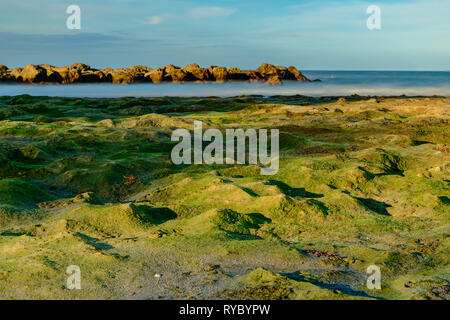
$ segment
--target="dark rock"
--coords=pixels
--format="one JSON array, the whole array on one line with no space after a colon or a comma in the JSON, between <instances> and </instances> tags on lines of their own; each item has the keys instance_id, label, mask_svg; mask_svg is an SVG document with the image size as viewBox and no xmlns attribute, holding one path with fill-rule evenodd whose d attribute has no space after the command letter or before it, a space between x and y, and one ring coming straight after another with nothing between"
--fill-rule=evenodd
<instances>
[{"instance_id":1,"label":"dark rock","mask_svg":"<svg viewBox=\"0 0 450 320\"><path fill-rule=\"evenodd\" d=\"M250 80L250 75L246 72L242 71L238 68L229 68L228 71L228 78L231 80L238 80L243 81Z\"/></svg>"}]
</instances>

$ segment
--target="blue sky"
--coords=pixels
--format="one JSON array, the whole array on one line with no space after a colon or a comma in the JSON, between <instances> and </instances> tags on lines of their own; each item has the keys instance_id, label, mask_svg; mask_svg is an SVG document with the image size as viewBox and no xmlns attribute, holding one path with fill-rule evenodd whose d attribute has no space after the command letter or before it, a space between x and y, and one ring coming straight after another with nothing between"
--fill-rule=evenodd
<instances>
[{"instance_id":1,"label":"blue sky","mask_svg":"<svg viewBox=\"0 0 450 320\"><path fill-rule=\"evenodd\" d=\"M245 68L254 68L265 62L281 65L294 65L304 70L450 70L450 0L375 0L371 1L347 0L221 0L106 0L18 0L12 1L0 0L0 63L12 67L44 63L60 65L82 62L101 68L109 66L114 67L143 64L154 67L171 63L182 66L194 62L204 66L212 64ZM382 30L370 31L366 26L367 15L366 10L371 3L381 7ZM66 25L66 9L71 3L81 7L81 30L67 30Z\"/></svg>"}]
</instances>

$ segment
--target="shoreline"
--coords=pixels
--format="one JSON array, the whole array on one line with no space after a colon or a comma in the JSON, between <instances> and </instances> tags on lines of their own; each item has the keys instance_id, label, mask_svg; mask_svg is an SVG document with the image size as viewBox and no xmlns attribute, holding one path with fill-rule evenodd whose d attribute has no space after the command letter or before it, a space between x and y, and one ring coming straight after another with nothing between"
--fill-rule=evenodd
<instances>
[{"instance_id":1,"label":"shoreline","mask_svg":"<svg viewBox=\"0 0 450 320\"><path fill-rule=\"evenodd\" d=\"M115 100L127 98L134 99L153 99L164 98L187 99L226 99L249 98L259 98L263 99L280 98L301 98L329 101L340 99L344 99L351 100L356 99L362 101L362 100L381 99L448 99L450 96L434 94L432 95L408 95L404 94L398 95L361 95L357 94L341 95L323 95L319 96L298 94L276 94L272 95L252 94L241 95L219 96L215 95L195 96L168 95L150 96L132 96L128 95L124 96L98 96L100 97L82 96L34 95L26 94L18 94L16 95L0 95L0 98L10 98L23 97L57 99L59 98L68 99L88 99L92 100L111 99Z\"/></svg>"},{"instance_id":2,"label":"shoreline","mask_svg":"<svg viewBox=\"0 0 450 320\"><path fill-rule=\"evenodd\" d=\"M221 98L230 98L244 96L254 96L269 97L276 96L299 97L303 96L317 98L358 96L367 97L450 97L450 87L427 87L403 89L399 88L357 88L345 86L319 86L312 84L305 87L288 83L282 86L270 86L250 84L246 85L239 83L218 84L212 83L210 84L138 84L134 85L102 84L46 85L46 86L30 84L10 85L0 85L0 96L17 96L22 95L52 97L79 98L122 98L126 97L145 98L169 97L198 98L216 97Z\"/></svg>"}]
</instances>

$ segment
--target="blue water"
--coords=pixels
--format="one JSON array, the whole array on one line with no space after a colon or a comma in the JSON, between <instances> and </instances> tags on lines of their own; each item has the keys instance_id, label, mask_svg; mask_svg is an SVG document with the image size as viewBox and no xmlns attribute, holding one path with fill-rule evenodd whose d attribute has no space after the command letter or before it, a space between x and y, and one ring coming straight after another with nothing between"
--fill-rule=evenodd
<instances>
[{"instance_id":1,"label":"blue water","mask_svg":"<svg viewBox=\"0 0 450 320\"><path fill-rule=\"evenodd\" d=\"M294 95L298 94L312 96L336 96L356 94L363 95L405 95L410 96L419 95L428 96L435 95L450 96L450 72L368 71L306 71L302 72L310 79L320 79L322 82L302 83L304 82L287 81L281 86L267 86L261 83L234 82L220 83L193 83L175 84L171 83L161 84L131 84L127 85L105 84L40 85L6 84L0 85L0 95L16 95L25 94L41 96L88 97L103 97L146 96L150 97L163 96L216 96L225 97L243 95Z\"/></svg>"}]
</instances>

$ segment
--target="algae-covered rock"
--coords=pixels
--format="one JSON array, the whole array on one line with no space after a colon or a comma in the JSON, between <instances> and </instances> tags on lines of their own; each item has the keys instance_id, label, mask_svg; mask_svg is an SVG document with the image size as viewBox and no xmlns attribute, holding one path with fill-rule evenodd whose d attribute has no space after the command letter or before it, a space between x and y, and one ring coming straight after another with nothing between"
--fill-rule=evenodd
<instances>
[{"instance_id":1,"label":"algae-covered rock","mask_svg":"<svg viewBox=\"0 0 450 320\"><path fill-rule=\"evenodd\" d=\"M5 204L17 206L34 206L35 204L52 198L52 196L41 188L23 179L17 178L10 179L0 179L0 204Z\"/></svg>"},{"instance_id":2,"label":"algae-covered rock","mask_svg":"<svg viewBox=\"0 0 450 320\"><path fill-rule=\"evenodd\" d=\"M0 98L0 298L84 298L175 298L288 299L449 299L447 282L449 206L449 99L440 97L412 98L337 97L273 96L132 98L71 98L22 96ZM261 176L260 165L234 164L173 165L170 157L174 144L170 139L172 131L181 127L192 131L194 120L202 120L205 128L231 129L276 128L280 130L280 162L278 174L270 177ZM100 73L111 77L113 70L96 70L81 64L61 68L41 64L48 77L57 73L67 82L78 82ZM83 275L83 287L96 289L71 292L63 288L68 263L80 265ZM380 267L382 274L382 290L367 290L367 269L371 264ZM170 64L162 69L162 81L173 81L167 74L185 72L191 80L202 68L194 65L184 70ZM255 71L224 68L225 80L231 80L250 75L255 79L267 80ZM265 66L283 80L292 79L296 70L277 66ZM123 71L126 75L149 73L149 69L137 66ZM156 288L150 275L163 274L164 285ZM49 282L60 284L47 291Z\"/></svg>"},{"instance_id":3,"label":"algae-covered rock","mask_svg":"<svg viewBox=\"0 0 450 320\"><path fill-rule=\"evenodd\" d=\"M176 218L176 214L166 208L159 208L149 207L145 205L137 205L130 203L114 204L97 205L87 204L76 208L70 211L65 215L66 219L72 220L77 223L78 228L90 230L92 232L96 231L115 236L126 236L135 235L144 232L153 226L168 220Z\"/></svg>"},{"instance_id":4,"label":"algae-covered rock","mask_svg":"<svg viewBox=\"0 0 450 320\"><path fill-rule=\"evenodd\" d=\"M234 298L243 298L243 297L260 300L283 300L287 299L296 300L336 300L357 298L338 290L327 289L325 284L321 284L316 278L308 274L296 273L292 275L295 279L289 278L262 268L258 268L250 272L241 279L240 284L242 288L237 290L227 292L228 296ZM367 297L362 294L361 300Z\"/></svg>"},{"instance_id":5,"label":"algae-covered rock","mask_svg":"<svg viewBox=\"0 0 450 320\"><path fill-rule=\"evenodd\" d=\"M232 210L219 210L216 215L213 219L213 223L217 225L221 229L232 232L244 234L250 234L253 230L258 229L260 221L256 221L258 220L252 216L239 213Z\"/></svg>"}]
</instances>

